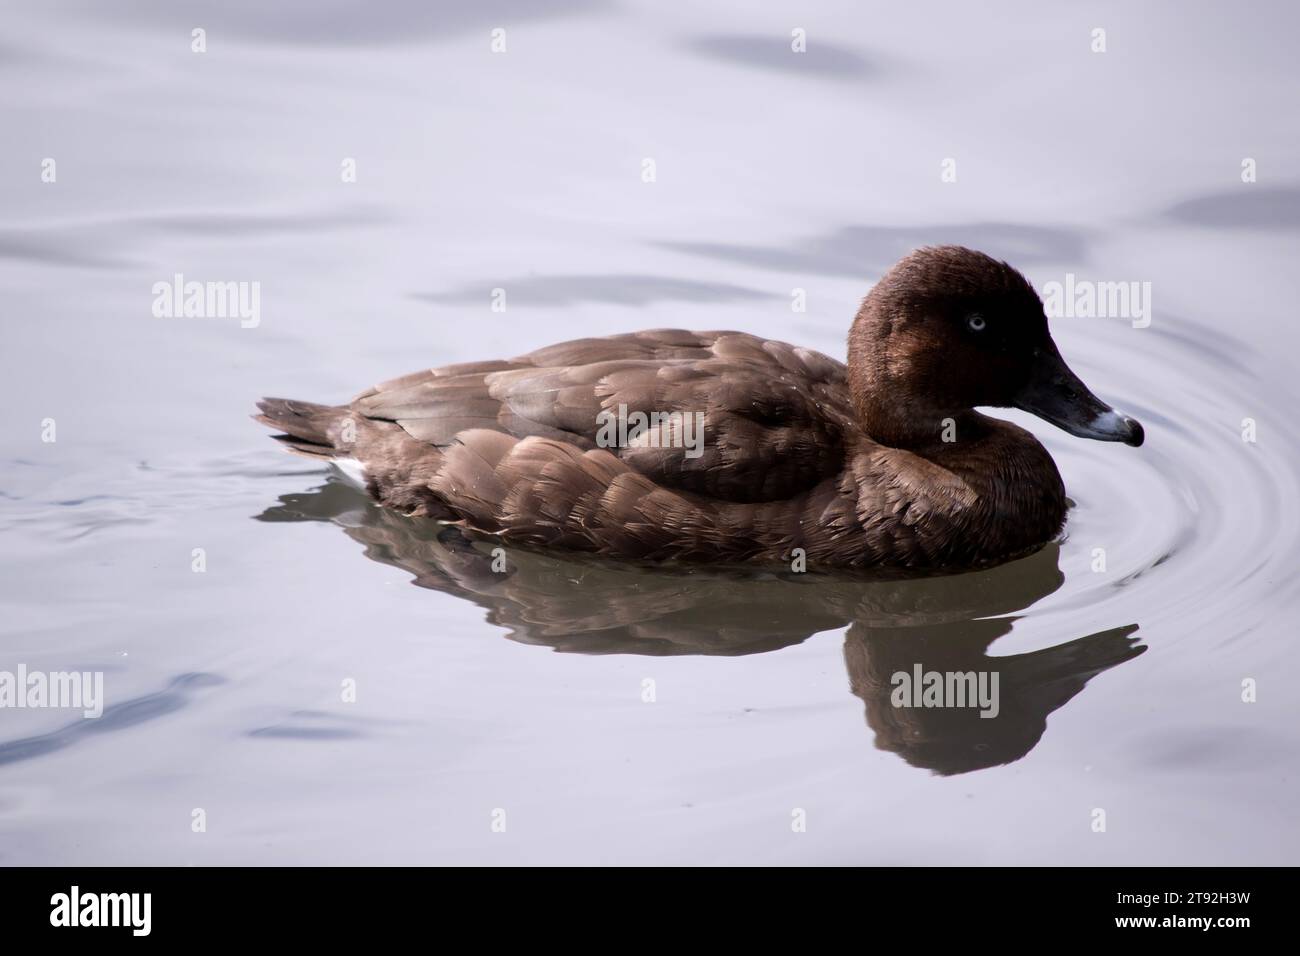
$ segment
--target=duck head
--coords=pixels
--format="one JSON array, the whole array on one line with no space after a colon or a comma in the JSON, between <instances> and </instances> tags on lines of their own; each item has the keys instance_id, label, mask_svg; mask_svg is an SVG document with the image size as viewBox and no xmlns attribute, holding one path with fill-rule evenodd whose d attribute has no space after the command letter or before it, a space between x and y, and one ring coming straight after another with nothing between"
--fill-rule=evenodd
<instances>
[{"instance_id":1,"label":"duck head","mask_svg":"<svg viewBox=\"0 0 1300 956\"><path fill-rule=\"evenodd\" d=\"M979 406L1016 407L1032 413L1074 435L1137 446L1144 440L1142 425L1098 399L1068 367L1050 335L1042 302L1028 281L1010 265L964 247L944 246L919 249L893 265L865 298L849 335L848 365L850 389L859 419L869 435L882 443L902 447L929 445L938 439L941 421Z\"/></svg>"}]
</instances>

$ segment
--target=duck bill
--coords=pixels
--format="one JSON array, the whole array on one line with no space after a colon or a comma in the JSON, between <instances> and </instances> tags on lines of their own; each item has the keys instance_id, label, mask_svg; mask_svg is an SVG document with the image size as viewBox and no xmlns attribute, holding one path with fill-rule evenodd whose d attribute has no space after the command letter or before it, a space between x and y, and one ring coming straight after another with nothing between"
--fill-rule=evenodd
<instances>
[{"instance_id":1,"label":"duck bill","mask_svg":"<svg viewBox=\"0 0 1300 956\"><path fill-rule=\"evenodd\" d=\"M1013 406L1029 412L1076 436L1105 441L1118 441L1136 447L1144 442L1144 430L1138 421L1115 410L1098 399L1070 369L1054 346L1040 354L1030 381L1013 402Z\"/></svg>"}]
</instances>

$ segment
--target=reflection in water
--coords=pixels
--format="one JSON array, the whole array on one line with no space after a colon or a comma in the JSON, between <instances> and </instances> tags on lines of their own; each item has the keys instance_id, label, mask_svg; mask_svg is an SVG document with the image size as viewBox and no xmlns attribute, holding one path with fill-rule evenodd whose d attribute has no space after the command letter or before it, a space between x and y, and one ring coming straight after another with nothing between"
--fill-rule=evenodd
<instances>
[{"instance_id":1,"label":"reflection in water","mask_svg":"<svg viewBox=\"0 0 1300 956\"><path fill-rule=\"evenodd\" d=\"M128 729L145 722L165 717L188 705L197 691L224 683L224 678L214 674L192 672L175 676L163 690L133 698L105 708L100 717L91 719L79 717L55 731L0 743L0 765L36 758L68 747L91 735Z\"/></svg>"},{"instance_id":2,"label":"reflection in water","mask_svg":"<svg viewBox=\"0 0 1300 956\"><path fill-rule=\"evenodd\" d=\"M410 572L418 585L468 599L486 609L488 622L505 628L512 640L583 654L746 655L794 645L819 632L848 627L844 651L852 692L862 699L879 748L896 752L912 765L948 775L1008 763L1023 756L1040 740L1049 714L1078 694L1093 676L1146 650L1131 636L1136 624L1107 630L1049 648L1009 657L989 657L988 645L1011 630L1017 612L1056 590L1063 581L1054 544L1026 559L982 572L908 580L689 568L653 568L510 548L501 571L494 570L493 542L435 522L412 519L379 508L351 486L333 479L311 493L288 495L257 517L265 521L332 521L365 547L366 557ZM997 674L997 716L982 718L979 706L894 707L895 673L912 674L918 664L924 672Z\"/></svg>"},{"instance_id":3,"label":"reflection in water","mask_svg":"<svg viewBox=\"0 0 1300 956\"><path fill-rule=\"evenodd\" d=\"M797 56L791 56L790 37L784 36L723 34L697 37L689 42L687 47L701 54L723 61L775 73L816 76L837 79L857 79L878 74L878 69L853 50L820 39Z\"/></svg>"},{"instance_id":4,"label":"reflection in water","mask_svg":"<svg viewBox=\"0 0 1300 956\"><path fill-rule=\"evenodd\" d=\"M999 258L1025 266L1050 263L1087 261L1088 236L1081 230L1033 224L997 222L973 222L925 226L875 226L853 225L832 229L800 241L775 244L746 244L700 241L666 241L657 245L685 254L737 263L768 271L772 270L844 277L860 282L863 275L880 275L906 253L918 247L935 244L937 235L946 243L973 247Z\"/></svg>"},{"instance_id":5,"label":"reflection in water","mask_svg":"<svg viewBox=\"0 0 1300 956\"><path fill-rule=\"evenodd\" d=\"M352 230L389 223L392 219L378 208L353 206L333 209L280 212L217 212L113 215L71 220L49 225L0 228L0 258L58 267L97 269L120 269L138 266L140 261L123 253L136 252L149 241L172 243L175 235L201 238L207 241L258 239L306 233L316 235L336 229Z\"/></svg>"},{"instance_id":6,"label":"reflection in water","mask_svg":"<svg viewBox=\"0 0 1300 956\"><path fill-rule=\"evenodd\" d=\"M1300 226L1300 189L1293 186L1261 187L1242 190L1238 189L1194 197L1180 202L1167 209L1164 216L1177 221L1204 227L1238 229L1270 229L1293 230Z\"/></svg>"},{"instance_id":7,"label":"reflection in water","mask_svg":"<svg viewBox=\"0 0 1300 956\"><path fill-rule=\"evenodd\" d=\"M730 301L748 301L774 298L768 293L727 283L635 274L592 274L580 275L519 276L497 281L512 291L512 299L534 306L565 306L588 302L638 307L669 301L712 303ZM467 304L481 301L484 288L490 288L493 283L478 281L449 292L416 294L416 299L443 304Z\"/></svg>"},{"instance_id":8,"label":"reflection in water","mask_svg":"<svg viewBox=\"0 0 1300 956\"><path fill-rule=\"evenodd\" d=\"M961 773L1017 761L1036 745L1045 730L1048 715L1077 695L1094 675L1141 654L1148 648L1130 637L1137 625L1114 628L1034 652L995 658L986 653L991 642L1010 632L1014 617L954 621L937 625L880 627L855 621L847 634L844 651L852 692L865 702L867 723L876 731L876 747L898 753L910 764L945 774ZM982 718L979 707L896 707L891 704L892 674L911 673L918 663L927 671L954 673L997 673L997 717Z\"/></svg>"},{"instance_id":9,"label":"reflection in water","mask_svg":"<svg viewBox=\"0 0 1300 956\"><path fill-rule=\"evenodd\" d=\"M442 38L475 30L485 31L502 23L517 24L600 13L610 8L607 0L480 0L474 3L429 3L422 0L390 0L386 3L360 5L353 0L313 0L307 16L300 5L267 3L257 0L224 0L219 5L221 15L209 14L225 32L251 40L297 46L352 47L406 43ZM132 3L116 5L111 14L113 23L132 22L147 30L160 30L188 24L186 6L170 0L136 0ZM78 0L76 13L106 18L110 15L106 6L93 0Z\"/></svg>"}]
</instances>

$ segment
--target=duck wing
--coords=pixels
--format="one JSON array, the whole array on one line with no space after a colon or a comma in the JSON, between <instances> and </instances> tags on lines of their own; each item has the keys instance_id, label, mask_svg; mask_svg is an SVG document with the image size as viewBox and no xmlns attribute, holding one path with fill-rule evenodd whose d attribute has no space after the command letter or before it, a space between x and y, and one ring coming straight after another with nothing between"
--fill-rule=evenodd
<instances>
[{"instance_id":1,"label":"duck wing","mask_svg":"<svg viewBox=\"0 0 1300 956\"><path fill-rule=\"evenodd\" d=\"M466 430L489 429L521 439L532 436L554 439L584 450L603 447L659 486L733 502L781 501L811 488L843 468L846 430L853 428L844 365L819 353L742 333L656 330L563 342L510 360L433 368L385 383L357 397L351 409L368 419L397 423L409 436L439 448L455 444ZM629 424L619 433L619 419Z\"/></svg>"}]
</instances>

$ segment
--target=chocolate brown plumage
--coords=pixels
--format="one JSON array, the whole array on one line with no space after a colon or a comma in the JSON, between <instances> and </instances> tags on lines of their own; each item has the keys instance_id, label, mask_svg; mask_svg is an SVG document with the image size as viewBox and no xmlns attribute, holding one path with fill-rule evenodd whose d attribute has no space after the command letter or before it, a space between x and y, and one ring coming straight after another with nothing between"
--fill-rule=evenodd
<instances>
[{"instance_id":1,"label":"chocolate brown plumage","mask_svg":"<svg viewBox=\"0 0 1300 956\"><path fill-rule=\"evenodd\" d=\"M739 332L659 330L566 342L511 359L432 368L380 384L341 407L265 398L258 419L286 433L278 438L291 450L311 457L356 459L364 467L367 490L382 504L408 514L454 522L519 543L655 561L786 562L802 557L808 567L956 569L1001 561L1039 547L1058 534L1065 516L1064 488L1049 454L1026 430L973 412L973 405L1007 405L1044 373L1037 366L1059 361L1037 295L1015 269L964 248L942 247L915 252L887 274L865 300L851 331L849 367L815 351ZM699 447L686 449L680 419L667 419L622 445L608 446L603 416L621 411L703 417ZM968 331L972 314L982 316L979 331Z\"/></svg>"}]
</instances>

